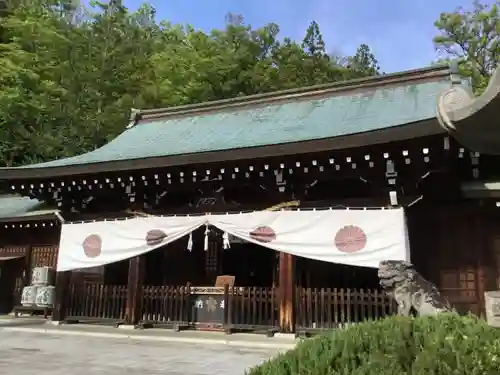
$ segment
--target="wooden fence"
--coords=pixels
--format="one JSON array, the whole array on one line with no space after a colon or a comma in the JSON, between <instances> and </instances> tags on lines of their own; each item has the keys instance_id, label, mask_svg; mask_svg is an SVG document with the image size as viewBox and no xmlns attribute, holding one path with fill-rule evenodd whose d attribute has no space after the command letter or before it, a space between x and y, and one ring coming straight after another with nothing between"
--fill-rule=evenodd
<instances>
[{"instance_id":1,"label":"wooden fence","mask_svg":"<svg viewBox=\"0 0 500 375\"><path fill-rule=\"evenodd\" d=\"M197 288L169 286L145 286L142 290L142 315L141 324L150 324L158 326L173 326L200 327L233 330L253 330L268 329L277 330L279 326L279 304L277 288L267 287ZM294 301L296 330L330 329L342 327L346 325L368 319L378 319L395 313L395 306L391 299L378 290L365 290L322 288L297 288ZM79 286L71 285L68 295L66 319L123 321L125 317L127 293L127 286L88 284Z\"/></svg>"},{"instance_id":2,"label":"wooden fence","mask_svg":"<svg viewBox=\"0 0 500 375\"><path fill-rule=\"evenodd\" d=\"M119 322L124 320L125 316L127 293L127 287L119 285L85 284L81 285L71 284L68 291L66 304L67 309L65 314L68 320L110 320Z\"/></svg>"},{"instance_id":3,"label":"wooden fence","mask_svg":"<svg viewBox=\"0 0 500 375\"><path fill-rule=\"evenodd\" d=\"M191 308L189 296L190 292L188 287L160 286L145 286L143 289L143 300L142 305L143 311L142 318L142 322L160 325L183 324L189 324L191 319Z\"/></svg>"},{"instance_id":4,"label":"wooden fence","mask_svg":"<svg viewBox=\"0 0 500 375\"><path fill-rule=\"evenodd\" d=\"M257 330L263 328L279 328L279 305L277 288L253 287L246 288L240 287L228 288L228 310L226 320L226 325L236 330L243 329Z\"/></svg>"},{"instance_id":5,"label":"wooden fence","mask_svg":"<svg viewBox=\"0 0 500 375\"><path fill-rule=\"evenodd\" d=\"M340 328L364 320L375 320L396 313L396 306L392 299L385 294L378 290L323 288L297 288L295 301L296 321L296 325L297 329L323 329Z\"/></svg>"},{"instance_id":6,"label":"wooden fence","mask_svg":"<svg viewBox=\"0 0 500 375\"><path fill-rule=\"evenodd\" d=\"M171 326L175 325L200 326L224 329L230 327L234 329L248 329L253 330L268 327L277 327L279 323L278 316L277 293L275 288L259 288L255 287L247 288L240 287L228 288L200 288L157 286L148 286L143 288L143 310L142 323ZM213 299L215 305L211 307L204 302ZM201 309L213 309L212 313L202 312Z\"/></svg>"}]
</instances>

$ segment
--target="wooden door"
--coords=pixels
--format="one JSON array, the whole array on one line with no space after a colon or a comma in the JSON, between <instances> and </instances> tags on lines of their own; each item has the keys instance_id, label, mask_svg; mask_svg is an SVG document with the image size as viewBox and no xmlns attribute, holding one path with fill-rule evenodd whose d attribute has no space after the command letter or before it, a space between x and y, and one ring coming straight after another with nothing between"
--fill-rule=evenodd
<instances>
[{"instance_id":1,"label":"wooden door","mask_svg":"<svg viewBox=\"0 0 500 375\"><path fill-rule=\"evenodd\" d=\"M488 214L475 207L457 207L452 210L442 212L439 216L439 259L438 263L439 269L439 286L442 292L449 300L459 313L466 313L470 312L477 315L484 315L485 270L488 264L488 247L487 232Z\"/></svg>"},{"instance_id":2,"label":"wooden door","mask_svg":"<svg viewBox=\"0 0 500 375\"><path fill-rule=\"evenodd\" d=\"M6 260L0 260L0 314L6 314L11 312L15 304L20 302L15 300L20 297L18 295L20 291L16 291L17 281L21 279L24 266L24 257L22 258L17 258Z\"/></svg>"},{"instance_id":3,"label":"wooden door","mask_svg":"<svg viewBox=\"0 0 500 375\"><path fill-rule=\"evenodd\" d=\"M466 313L482 314L484 307L484 283L481 266L484 262L483 258L485 243L484 217L477 209L462 206L448 207L427 207L409 211L408 223L410 239L412 261L420 273L431 282L436 284L442 292L459 312Z\"/></svg>"}]
</instances>

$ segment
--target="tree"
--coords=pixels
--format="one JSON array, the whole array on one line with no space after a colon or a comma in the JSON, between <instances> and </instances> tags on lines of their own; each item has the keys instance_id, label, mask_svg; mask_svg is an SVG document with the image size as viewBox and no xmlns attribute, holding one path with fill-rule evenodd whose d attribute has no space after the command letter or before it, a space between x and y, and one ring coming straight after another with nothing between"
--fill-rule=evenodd
<instances>
[{"instance_id":1,"label":"tree","mask_svg":"<svg viewBox=\"0 0 500 375\"><path fill-rule=\"evenodd\" d=\"M58 152L53 153L53 147L58 149L63 146L53 142L54 138L50 136L52 130L46 120L53 118L55 114L50 108L59 107L64 94L61 86L54 79L54 75L57 71L54 48L47 45L63 45L68 44L68 40L58 30L57 20L41 8L34 6L28 8L22 6L12 12L17 16L9 16L3 19L2 26L7 43L0 44L0 85L2 89L0 93L0 149L6 165L15 164L28 160L36 161L41 153L48 156L57 155Z\"/></svg>"},{"instance_id":2,"label":"tree","mask_svg":"<svg viewBox=\"0 0 500 375\"><path fill-rule=\"evenodd\" d=\"M154 102L156 106L166 106L195 103L312 85L337 81L374 74L376 70L370 70L360 64L355 65L342 64L326 55L323 39L317 23L311 23L301 44L286 38L281 43L278 38L279 26L273 23L257 29L245 24L242 16L228 15L225 30L214 30L208 34L190 27L184 28L177 25L163 24L163 39L168 42L164 43L162 49L153 56L153 70L156 77L148 91L155 94L155 98L149 98L149 103ZM357 61L355 56L345 61Z\"/></svg>"},{"instance_id":3,"label":"tree","mask_svg":"<svg viewBox=\"0 0 500 375\"><path fill-rule=\"evenodd\" d=\"M371 51L368 45L362 44L357 50L355 55L349 58L348 57L347 65L352 75L356 77L374 76L380 74L380 68L377 60L374 55Z\"/></svg>"},{"instance_id":4,"label":"tree","mask_svg":"<svg viewBox=\"0 0 500 375\"><path fill-rule=\"evenodd\" d=\"M302 47L306 52L310 56L318 58L322 58L325 54L325 45L318 23L313 20L306 31L306 34L304 38L302 43Z\"/></svg>"},{"instance_id":5,"label":"tree","mask_svg":"<svg viewBox=\"0 0 500 375\"><path fill-rule=\"evenodd\" d=\"M143 22L152 17L150 8L144 6L132 15L118 3L108 4L94 3L96 13L75 8L71 0L52 1L34 0L27 5L20 4L1 24L11 43L0 45L0 83L3 89L0 93L0 145L4 165L16 165L75 155L100 146L123 130L130 109L138 99L149 71L155 30Z\"/></svg>"},{"instance_id":6,"label":"tree","mask_svg":"<svg viewBox=\"0 0 500 375\"><path fill-rule=\"evenodd\" d=\"M493 4L489 5L475 1L470 11L459 8L453 13L442 13L435 24L440 33L433 39L437 49L445 54L444 58L457 61L463 74L471 78L474 90L478 93L482 92L487 85L491 75L500 62L500 1L496 0Z\"/></svg>"}]
</instances>

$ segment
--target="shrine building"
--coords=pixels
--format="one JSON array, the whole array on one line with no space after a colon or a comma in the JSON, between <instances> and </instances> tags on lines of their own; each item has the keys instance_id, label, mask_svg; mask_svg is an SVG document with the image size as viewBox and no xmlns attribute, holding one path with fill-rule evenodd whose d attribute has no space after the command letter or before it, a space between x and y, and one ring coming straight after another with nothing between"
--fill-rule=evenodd
<instances>
[{"instance_id":1,"label":"shrine building","mask_svg":"<svg viewBox=\"0 0 500 375\"><path fill-rule=\"evenodd\" d=\"M411 261L424 277L437 285L459 312L484 315L484 292L500 288L500 69L495 73L482 96L473 97L469 81L459 75L454 68L446 65L356 80L165 109L134 110L122 133L104 146L78 156L12 168L0 168L0 275L0 307L5 314L20 304L22 288L29 284L32 268L41 266L58 267L53 320L207 329L295 332L338 327L365 319L375 319L395 312L393 301L378 288L377 262L387 258Z\"/></svg>"}]
</instances>

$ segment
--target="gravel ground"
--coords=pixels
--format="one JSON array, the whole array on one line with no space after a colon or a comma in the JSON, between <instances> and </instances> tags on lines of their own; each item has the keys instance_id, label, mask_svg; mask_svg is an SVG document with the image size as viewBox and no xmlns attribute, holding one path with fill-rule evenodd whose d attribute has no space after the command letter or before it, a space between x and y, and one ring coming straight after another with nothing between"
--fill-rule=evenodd
<instances>
[{"instance_id":1,"label":"gravel ground","mask_svg":"<svg viewBox=\"0 0 500 375\"><path fill-rule=\"evenodd\" d=\"M0 330L0 373L22 375L84 375L95 374L118 375L128 374L153 375L159 374L166 375L243 375L245 370L276 354L279 350L267 349L245 349L223 346L170 343L82 336L69 336L22 332L9 332Z\"/></svg>"}]
</instances>

